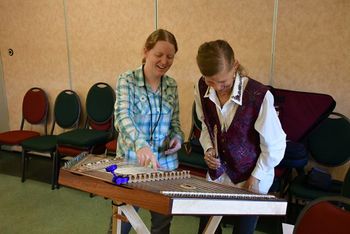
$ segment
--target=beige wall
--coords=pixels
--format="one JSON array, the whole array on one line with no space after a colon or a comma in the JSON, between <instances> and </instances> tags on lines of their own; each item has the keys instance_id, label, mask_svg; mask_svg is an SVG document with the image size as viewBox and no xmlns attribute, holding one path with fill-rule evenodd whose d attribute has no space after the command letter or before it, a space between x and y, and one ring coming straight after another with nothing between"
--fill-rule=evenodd
<instances>
[{"instance_id":1,"label":"beige wall","mask_svg":"<svg viewBox=\"0 0 350 234\"><path fill-rule=\"evenodd\" d=\"M154 0L109 1L89 0L64 1L60 0L37 0L33 1L13 0L1 0L0 24L1 34L0 41L3 64L6 95L8 102L10 119L9 123L10 129L18 129L21 118L20 106L24 94L30 87L38 86L44 89L48 94L52 108L56 96L61 91L68 88L75 90L80 96L82 104L85 105L85 97L89 88L98 81L108 82L114 89L116 81L116 76L125 70L137 67L141 64L142 54L142 46L149 33L154 30ZM12 57L7 54L8 47L15 51ZM33 129L41 130L38 126Z\"/></svg>"},{"instance_id":2,"label":"beige wall","mask_svg":"<svg viewBox=\"0 0 350 234\"><path fill-rule=\"evenodd\" d=\"M52 1L38 0L34 1L6 0L1 2L0 25L1 33L0 40L6 95L8 103L10 121L9 122L10 129L19 129L21 118L21 105L24 94L30 87L37 86L46 90L52 103L58 92L69 87L68 84L67 54L64 25L64 18L62 1ZM7 52L8 48L12 48L14 52L13 56L9 56Z\"/></svg>"},{"instance_id":3,"label":"beige wall","mask_svg":"<svg viewBox=\"0 0 350 234\"><path fill-rule=\"evenodd\" d=\"M279 6L276 51L275 86L290 89L330 94L337 102L336 111L340 112L350 117L350 106L349 104L350 96L350 17L349 13L350 7L350 1L344 0L334 0L312 1L295 0L293 1L280 1Z\"/></svg>"},{"instance_id":4,"label":"beige wall","mask_svg":"<svg viewBox=\"0 0 350 234\"><path fill-rule=\"evenodd\" d=\"M193 88L200 76L195 59L198 47L203 42L222 38L230 42L236 53L236 57L242 65L246 67L250 75L256 79L264 83L268 84L271 58L271 46L273 1L266 1L262 5L259 0L241 1L237 1L219 0L215 1L207 0L179 0L175 1L167 0L160 0L158 21L159 27L167 28L176 35L179 45L179 51L173 66L170 72L178 81L180 95L181 117L183 127L187 134L191 123L190 118L192 117L190 112L193 101ZM249 11L239 10L237 9L249 9Z\"/></svg>"},{"instance_id":5,"label":"beige wall","mask_svg":"<svg viewBox=\"0 0 350 234\"><path fill-rule=\"evenodd\" d=\"M77 91L82 100L83 105L89 88L95 83L101 81L109 84L115 89L117 75L127 70L140 66L142 58L142 47L149 33L154 30L154 7L153 0L104 1L96 0L89 0L87 1L67 1L67 27L70 52L69 56L71 60L71 76L72 88Z\"/></svg>"},{"instance_id":6,"label":"beige wall","mask_svg":"<svg viewBox=\"0 0 350 234\"><path fill-rule=\"evenodd\" d=\"M350 106L346 100L350 100L350 45L350 14L350 2L346 0L307 1L303 0L284 1L266 0L215 0L157 0L37 0L33 1L15 0L0 0L0 40L1 58L3 63L4 83L9 115L9 125L12 130L18 128L20 120L20 105L25 91L32 86L40 86L48 92L51 104L59 91L69 88L77 91L84 104L86 94L90 86L97 81L104 81L115 87L116 76L126 70L140 66L142 46L148 34L155 29L155 18L159 27L167 28L176 35L179 45L179 51L169 74L175 77L179 84L181 120L185 134L189 133L191 118L190 112L193 99L193 87L200 75L195 62L196 51L201 42L222 38L228 40L232 45L240 62L248 69L250 76L264 83L288 89L331 94L337 102L336 110L350 116ZM273 23L277 23L276 37L273 37ZM8 48L14 49L14 56L10 57L7 52ZM274 21L274 8L278 13L277 21ZM272 53L274 38L276 50Z\"/></svg>"}]
</instances>

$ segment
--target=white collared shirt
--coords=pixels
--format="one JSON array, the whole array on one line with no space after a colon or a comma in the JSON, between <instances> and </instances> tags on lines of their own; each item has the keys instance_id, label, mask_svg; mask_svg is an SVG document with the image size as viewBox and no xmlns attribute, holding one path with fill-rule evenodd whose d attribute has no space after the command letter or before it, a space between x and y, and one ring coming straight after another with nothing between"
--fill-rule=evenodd
<instances>
[{"instance_id":1,"label":"white collared shirt","mask_svg":"<svg viewBox=\"0 0 350 234\"><path fill-rule=\"evenodd\" d=\"M254 170L251 175L260 180L260 192L265 193L266 194L272 183L274 175L274 167L277 166L282 159L284 155L286 144L286 136L282 128L275 109L274 106L274 99L271 92L267 91L260 109L258 117L254 125L255 130L259 133L260 139L260 144L261 152ZM223 130L229 127L235 115L238 106L242 105L243 92L248 81L248 77L242 77L237 73L230 98L221 108L220 103L215 91L212 87L208 87L204 98L208 98L215 104L218 116ZM202 124L202 131L199 139L204 150L205 151L213 147L208 131L207 127L204 122L204 117L201 103L201 99L197 82L195 89L195 99L197 115Z\"/></svg>"}]
</instances>

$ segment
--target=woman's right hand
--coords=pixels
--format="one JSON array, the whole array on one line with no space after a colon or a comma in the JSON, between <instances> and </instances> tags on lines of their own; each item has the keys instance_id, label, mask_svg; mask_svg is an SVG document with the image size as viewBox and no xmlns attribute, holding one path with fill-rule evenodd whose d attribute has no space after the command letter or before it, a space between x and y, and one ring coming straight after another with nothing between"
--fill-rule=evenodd
<instances>
[{"instance_id":1,"label":"woman's right hand","mask_svg":"<svg viewBox=\"0 0 350 234\"><path fill-rule=\"evenodd\" d=\"M215 149L214 148L210 148L205 152L204 159L209 168L215 170L219 168L221 164L220 161L220 160L216 155Z\"/></svg>"},{"instance_id":2,"label":"woman's right hand","mask_svg":"<svg viewBox=\"0 0 350 234\"><path fill-rule=\"evenodd\" d=\"M143 166L147 167L147 166L151 165L152 168L156 171L159 167L159 162L157 161L155 156L152 151L148 146L145 146L136 151L136 154L140 165Z\"/></svg>"}]
</instances>

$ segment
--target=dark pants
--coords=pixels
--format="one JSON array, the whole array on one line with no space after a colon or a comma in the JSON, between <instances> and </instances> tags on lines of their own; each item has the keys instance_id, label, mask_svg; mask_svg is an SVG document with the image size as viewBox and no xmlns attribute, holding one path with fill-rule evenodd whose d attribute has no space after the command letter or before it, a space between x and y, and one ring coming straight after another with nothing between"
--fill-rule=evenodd
<instances>
[{"instance_id":1,"label":"dark pants","mask_svg":"<svg viewBox=\"0 0 350 234\"><path fill-rule=\"evenodd\" d=\"M170 223L171 225L172 216L170 215L164 215L154 212L150 211L151 215L151 233L154 234L169 234L170 232ZM122 222L121 227L121 234L128 234L132 226L131 225L129 222ZM139 208L138 207L134 207L137 212Z\"/></svg>"},{"instance_id":2,"label":"dark pants","mask_svg":"<svg viewBox=\"0 0 350 234\"><path fill-rule=\"evenodd\" d=\"M232 233L235 234L253 234L255 230L258 219L258 216L233 216L233 229ZM210 216L201 216L200 219L198 234L202 234L209 220ZM220 224L215 232L215 234L220 234L223 232L222 231Z\"/></svg>"},{"instance_id":3,"label":"dark pants","mask_svg":"<svg viewBox=\"0 0 350 234\"><path fill-rule=\"evenodd\" d=\"M169 234L170 232L170 226L172 218L172 216L170 215L163 215L155 212L151 212L151 224L152 222L151 229L151 233L154 234Z\"/></svg>"}]
</instances>

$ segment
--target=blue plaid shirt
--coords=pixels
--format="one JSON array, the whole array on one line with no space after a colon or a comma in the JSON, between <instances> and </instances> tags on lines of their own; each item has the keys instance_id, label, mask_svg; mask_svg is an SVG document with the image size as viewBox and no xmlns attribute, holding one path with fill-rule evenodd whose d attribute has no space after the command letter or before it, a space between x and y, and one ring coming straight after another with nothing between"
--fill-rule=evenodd
<instances>
[{"instance_id":1,"label":"blue plaid shirt","mask_svg":"<svg viewBox=\"0 0 350 234\"><path fill-rule=\"evenodd\" d=\"M180 128L179 113L179 107L177 87L176 81L172 78L166 75L163 76L162 87L162 98L161 97L160 85L156 92L152 91L151 87L147 84L147 92L146 93L142 67L132 71L127 71L119 76L116 89L115 118L115 128L119 131L117 152L117 156L121 156L126 158L130 161L137 161L136 151L145 146L149 146L155 155L162 169L173 170L178 167L178 163L177 154L165 155L164 152L167 149L170 138L178 137L182 143L184 135ZM160 117L158 124L154 131L152 144L150 141L151 135L151 129L153 130L160 114ZM162 99L162 103L161 114L160 111L160 100ZM151 111L148 99L151 105L152 111Z\"/></svg>"}]
</instances>

